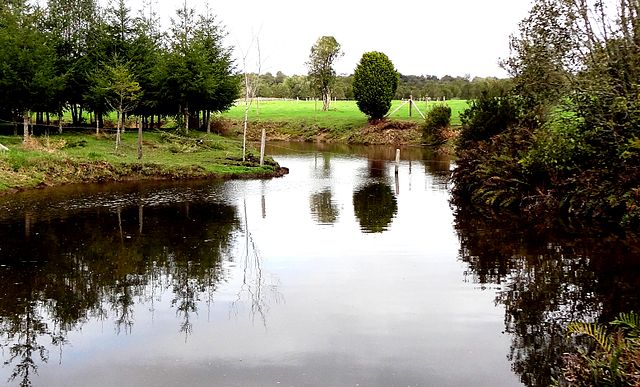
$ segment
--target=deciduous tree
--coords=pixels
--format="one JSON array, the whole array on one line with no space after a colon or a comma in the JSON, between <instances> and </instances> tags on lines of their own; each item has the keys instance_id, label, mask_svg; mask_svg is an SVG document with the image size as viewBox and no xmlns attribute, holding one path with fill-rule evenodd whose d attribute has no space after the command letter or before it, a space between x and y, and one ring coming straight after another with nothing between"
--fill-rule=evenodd
<instances>
[{"instance_id":1,"label":"deciduous tree","mask_svg":"<svg viewBox=\"0 0 640 387\"><path fill-rule=\"evenodd\" d=\"M334 84L336 75L333 65L336 60L343 55L340 45L333 36L323 36L317 40L312 47L307 66L309 70L309 76L314 90L321 95L323 102L323 110L327 111L330 105L332 88Z\"/></svg>"}]
</instances>

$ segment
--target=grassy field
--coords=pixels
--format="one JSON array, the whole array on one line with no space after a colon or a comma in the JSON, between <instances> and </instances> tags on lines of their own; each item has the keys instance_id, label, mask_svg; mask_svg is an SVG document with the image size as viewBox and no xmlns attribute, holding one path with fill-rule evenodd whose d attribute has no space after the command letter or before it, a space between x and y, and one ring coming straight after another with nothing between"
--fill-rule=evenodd
<instances>
[{"instance_id":1,"label":"grassy field","mask_svg":"<svg viewBox=\"0 0 640 387\"><path fill-rule=\"evenodd\" d=\"M332 103L329 111L322 112L320 102L311 101L279 100L269 100L251 104L249 111L249 137L254 140L259 139L259 130L266 127L267 137L271 140L290 140L323 141L365 144L404 143L421 144L421 129L423 120L418 112L414 110L410 118L408 103L395 113L394 111L403 101L393 101L390 112L394 112L390 117L391 121L399 124L390 126L397 128L405 128L405 130L396 130L391 137L385 135L385 125L379 125L372 131L369 127L367 117L359 111L355 101L337 101ZM232 130L236 135L242 132L241 126L245 108L243 103L238 103L228 111L222 114L222 118L231 123ZM452 108L452 126L460 126L460 113L468 107L468 100L452 100L445 102ZM444 102L417 102L418 108L425 114L436 104Z\"/></svg>"},{"instance_id":2,"label":"grassy field","mask_svg":"<svg viewBox=\"0 0 640 387\"><path fill-rule=\"evenodd\" d=\"M104 136L68 134L58 136L33 138L28 144L23 144L21 137L9 136L0 136L0 143L8 147L10 151L0 152L0 190L32 188L37 186L84 182L115 181L133 179L223 178L227 177L256 176L268 176L276 173L277 167L270 159L268 165L261 167L252 162L241 162L241 143L236 140L214 135L198 134L188 137L158 132L144 134L142 161L137 159L137 134L128 132L124 135L122 144L116 153L112 136ZM255 160L255 155L250 153L249 160Z\"/></svg>"},{"instance_id":3,"label":"grassy field","mask_svg":"<svg viewBox=\"0 0 640 387\"><path fill-rule=\"evenodd\" d=\"M333 101L328 112L322 112L322 102L311 101L279 100L254 102L250 107L249 113L251 120L283 122L296 122L308 125L315 125L329 129L339 128L346 129L361 127L367 124L367 118L358 108L355 101ZM468 100L451 100L444 102L452 108L452 125L456 126L460 125L460 113L468 107ZM422 121L420 114L414 110L410 118L408 104L389 117L393 119L410 120L418 122ZM226 119L243 120L245 107L243 103L238 103L222 115ZM424 115L434 105L443 102L430 102L416 101L417 106ZM393 101L390 113L401 105L403 101Z\"/></svg>"}]
</instances>

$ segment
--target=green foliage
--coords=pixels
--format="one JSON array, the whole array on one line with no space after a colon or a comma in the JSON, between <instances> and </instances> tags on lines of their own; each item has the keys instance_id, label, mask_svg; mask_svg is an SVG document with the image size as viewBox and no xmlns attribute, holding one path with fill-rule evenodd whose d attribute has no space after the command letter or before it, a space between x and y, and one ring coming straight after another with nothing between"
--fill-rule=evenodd
<instances>
[{"instance_id":1,"label":"green foliage","mask_svg":"<svg viewBox=\"0 0 640 387\"><path fill-rule=\"evenodd\" d=\"M449 127L451 122L451 107L445 104L437 104L430 109L427 113L423 133L423 139L429 144L437 145L442 143L446 140L443 131Z\"/></svg>"},{"instance_id":2,"label":"green foliage","mask_svg":"<svg viewBox=\"0 0 640 387\"><path fill-rule=\"evenodd\" d=\"M336 73L332 66L336 59L343 55L340 45L333 36L321 36L312 47L307 66L309 70L309 76L312 87L322 98L324 111L328 110L331 98L331 90L335 82Z\"/></svg>"},{"instance_id":3,"label":"green foliage","mask_svg":"<svg viewBox=\"0 0 640 387\"><path fill-rule=\"evenodd\" d=\"M185 6L179 10L170 35L158 29L158 18L151 12L143 12L141 17L134 16L124 0L112 1L102 10L96 0L47 0L46 8L30 7L26 2L17 0L0 9L0 116L11 119L29 110L63 115L67 109L74 125L82 124L88 111L93 112L99 127L103 125L102 116L116 110L148 116L184 114L187 118L194 112L216 112L228 109L238 95L239 81L235 73L231 49L222 45L226 33L210 13L199 15ZM116 90L123 84L138 85L139 90Z\"/></svg>"},{"instance_id":4,"label":"green foliage","mask_svg":"<svg viewBox=\"0 0 640 387\"><path fill-rule=\"evenodd\" d=\"M522 189L517 195L520 208L536 215L556 210L568 216L603 222L612 222L631 227L640 226L640 141L640 87L636 81L640 72L640 52L636 49L640 31L635 17L640 11L640 3L623 1L615 8L608 8L600 1L568 2L545 0L535 0L529 16L520 24L520 34L511 40L512 56L502 64L514 77L514 89L510 95L495 98L481 97L461 118L463 123L459 149L466 152L463 157L475 157L475 161L460 159L455 191L468 198L484 197L483 193L463 190L485 190L486 182L471 182L474 177L485 181L523 179ZM471 150L487 140L494 142L484 150L499 153L485 155ZM495 162L505 155L510 155L518 167L505 165L505 169ZM508 132L518 136L524 141L516 141L497 134ZM611 31L601 35L597 31Z\"/></svg>"},{"instance_id":5,"label":"green foliage","mask_svg":"<svg viewBox=\"0 0 640 387\"><path fill-rule=\"evenodd\" d=\"M531 147L522 158L521 162L524 168L532 173L538 173L543 172L555 175L561 174L565 175L587 164L591 153L591 148L587 143L582 129L583 119L579 117L572 111L558 110L552 114L551 119L534 133Z\"/></svg>"},{"instance_id":6,"label":"green foliage","mask_svg":"<svg viewBox=\"0 0 640 387\"><path fill-rule=\"evenodd\" d=\"M399 75L390 59L384 53L378 52L368 52L363 55L354 72L353 87L354 96L357 102L358 108L372 120L382 119L386 115L389 110L399 82Z\"/></svg>"},{"instance_id":7,"label":"green foliage","mask_svg":"<svg viewBox=\"0 0 640 387\"><path fill-rule=\"evenodd\" d=\"M620 314L617 319L610 323L610 329L598 324L579 322L574 322L568 325L567 334L574 336L585 336L597 346L581 348L578 352L564 355L563 382L572 386L637 386L640 382L640 315L634 312Z\"/></svg>"},{"instance_id":8,"label":"green foliage","mask_svg":"<svg viewBox=\"0 0 640 387\"><path fill-rule=\"evenodd\" d=\"M400 75L399 85L393 98L397 100L407 99L411 96L417 101L437 101L457 99L466 100L478 98L482 92L489 91L491 95L503 95L513 88L512 79L502 79L490 77L486 78L476 77L472 79L468 77L456 77L448 76L440 77L429 75ZM304 99L313 98L321 94L313 89L309 75L294 75L290 76L279 71L275 74L268 72L261 74L250 74L258 79L258 86L256 92L256 97L273 98ZM354 100L352 84L354 75L343 75L337 74L331 90L331 96L339 100Z\"/></svg>"},{"instance_id":9,"label":"green foliage","mask_svg":"<svg viewBox=\"0 0 640 387\"><path fill-rule=\"evenodd\" d=\"M459 139L459 145L464 148L476 141L488 141L491 137L503 132L509 128L518 124L521 116L520 110L516 98L508 96L491 97L488 92L484 92L480 98L471 102L470 108L461 114L460 117L462 124L462 128Z\"/></svg>"},{"instance_id":10,"label":"green foliage","mask_svg":"<svg viewBox=\"0 0 640 387\"><path fill-rule=\"evenodd\" d=\"M12 6L0 9L0 112L4 110L13 115L22 115L25 111L38 110L45 110L50 106L52 97L59 86L59 80L54 73L54 65L52 60L54 53L47 44L47 37L42 30L42 22L43 16L39 9L18 2Z\"/></svg>"}]
</instances>

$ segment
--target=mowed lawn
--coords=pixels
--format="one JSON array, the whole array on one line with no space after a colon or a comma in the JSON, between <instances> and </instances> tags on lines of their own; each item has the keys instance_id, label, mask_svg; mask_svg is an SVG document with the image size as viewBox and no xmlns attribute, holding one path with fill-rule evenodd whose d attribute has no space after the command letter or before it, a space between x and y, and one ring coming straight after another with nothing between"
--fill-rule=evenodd
<instances>
[{"instance_id":1,"label":"mowed lawn","mask_svg":"<svg viewBox=\"0 0 640 387\"><path fill-rule=\"evenodd\" d=\"M297 123L307 126L313 125L325 128L342 130L356 128L366 125L368 119L358 108L355 101L336 101L331 103L330 110L326 112L322 112L322 105L321 101L291 100L272 100L258 101L254 100L249 109L249 116L251 121L268 121L292 124ZM444 102L433 102L415 101L418 107L424 115L433 105L445 103L452 108L452 118L451 123L455 126L460 125L460 113L469 107L467 100L452 100ZM395 119L422 121L420 114L413 107L413 115L409 118L409 107L408 103L389 117ZM244 102L239 102L228 111L221 114L225 118L236 120L243 120L245 109ZM392 101L391 113L404 102L402 101Z\"/></svg>"}]
</instances>

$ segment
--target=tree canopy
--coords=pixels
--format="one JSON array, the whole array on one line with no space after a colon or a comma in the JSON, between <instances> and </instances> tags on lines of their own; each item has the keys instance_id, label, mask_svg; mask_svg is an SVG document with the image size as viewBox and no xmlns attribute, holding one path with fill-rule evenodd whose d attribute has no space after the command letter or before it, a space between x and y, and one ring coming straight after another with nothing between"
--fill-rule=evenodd
<instances>
[{"instance_id":1,"label":"tree canopy","mask_svg":"<svg viewBox=\"0 0 640 387\"><path fill-rule=\"evenodd\" d=\"M324 111L328 110L330 105L332 88L335 82L336 73L333 67L335 60L343 55L340 45L333 36L321 36L312 47L307 65L309 70L309 76L312 87L322 98Z\"/></svg>"},{"instance_id":2,"label":"tree canopy","mask_svg":"<svg viewBox=\"0 0 640 387\"><path fill-rule=\"evenodd\" d=\"M389 110L399 82L399 75L390 59L384 53L378 52L368 52L363 55L354 72L353 86L354 96L357 102L358 108L372 120L383 118Z\"/></svg>"},{"instance_id":3,"label":"tree canopy","mask_svg":"<svg viewBox=\"0 0 640 387\"><path fill-rule=\"evenodd\" d=\"M534 214L553 210L588 219L596 218L631 225L640 225L640 199L637 193L640 183L640 103L637 97L639 92L640 63L638 18L640 5L637 1L620 1L616 6L597 0L570 2L558 0L536 0L528 16L521 22L519 33L511 38L511 56L503 63L513 78L513 90L498 96L485 95L472 105L471 110L462 116L463 125L460 148L461 154L454 176L457 197L495 206L524 208Z\"/></svg>"},{"instance_id":4,"label":"tree canopy","mask_svg":"<svg viewBox=\"0 0 640 387\"><path fill-rule=\"evenodd\" d=\"M83 112L90 111L100 127L103 114L118 109L108 101L103 79L105 75L124 74L140 88L135 106L131 105L129 113L147 117L172 115L181 116L185 126L198 117L229 108L239 93L240 84L235 72L231 49L224 46L223 39L226 33L211 13L199 15L185 3L176 13L168 33L160 30L158 20L148 2L140 15L134 15L124 0L114 0L105 8L100 7L96 0L48 0L45 8L33 7L23 0L13 0L0 5L0 114L6 118L15 118L30 111L61 115L63 111L70 111L74 125L83 124Z\"/></svg>"}]
</instances>

